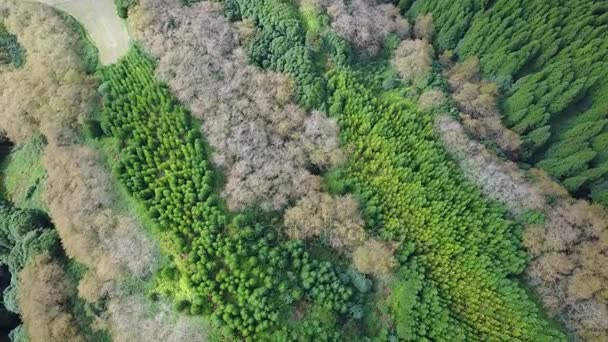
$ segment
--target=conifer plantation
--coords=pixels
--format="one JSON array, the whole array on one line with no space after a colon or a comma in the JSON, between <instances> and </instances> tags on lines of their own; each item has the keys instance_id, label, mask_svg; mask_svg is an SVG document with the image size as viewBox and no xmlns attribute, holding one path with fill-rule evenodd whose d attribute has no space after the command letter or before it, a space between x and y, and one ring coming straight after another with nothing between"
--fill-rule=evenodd
<instances>
[{"instance_id":1,"label":"conifer plantation","mask_svg":"<svg viewBox=\"0 0 608 342\"><path fill-rule=\"evenodd\" d=\"M34 1L0 0L0 341L142 341L608 341L608 138L608 5L598 1L358 0L164 0ZM114 44L130 39L129 49ZM111 22L125 26L98 28Z\"/></svg>"},{"instance_id":2,"label":"conifer plantation","mask_svg":"<svg viewBox=\"0 0 608 342\"><path fill-rule=\"evenodd\" d=\"M605 191L608 172L605 155L606 147L601 141L606 132L606 120L608 113L606 102L608 50L606 35L608 28L608 4L592 0L572 1L450 1L400 1L399 6L405 16L412 17L428 13L432 15L436 33L435 46L441 52L448 52L463 62L472 57L478 58L482 76L498 85L501 91L501 106L504 124L522 137L521 160L539 167L561 182L571 193L589 198L605 205Z\"/></svg>"}]
</instances>

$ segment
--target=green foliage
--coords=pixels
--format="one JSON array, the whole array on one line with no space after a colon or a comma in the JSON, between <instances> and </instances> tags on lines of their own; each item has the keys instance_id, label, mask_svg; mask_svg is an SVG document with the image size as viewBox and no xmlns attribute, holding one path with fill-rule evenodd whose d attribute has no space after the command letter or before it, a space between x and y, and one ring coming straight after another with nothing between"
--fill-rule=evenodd
<instances>
[{"instance_id":1,"label":"green foliage","mask_svg":"<svg viewBox=\"0 0 608 342\"><path fill-rule=\"evenodd\" d=\"M566 172L555 165L552 154L557 143L563 146L576 139L578 143L589 143L601 132L608 114L608 100L605 95L608 90L608 42L605 38L608 31L607 13L608 9L605 5L593 0L558 1L544 0L535 1L513 0L488 1L484 0L417 0L401 2L404 10L412 17L424 13L432 13L437 33L435 43L440 50L455 49L461 61L473 55L479 57L482 74L492 80L499 80L505 93L502 103L505 124L523 137L521 156L529 162L537 162L572 191L588 192L592 183L586 179L585 172L595 168L593 175L596 179L607 180L608 174L598 175L597 165L604 161L607 155L602 149L593 149L598 153L593 159L575 158L581 164L572 169L575 173ZM575 153L562 150L561 154L569 157Z\"/></svg>"},{"instance_id":2,"label":"green foliage","mask_svg":"<svg viewBox=\"0 0 608 342\"><path fill-rule=\"evenodd\" d=\"M289 1L263 0L256 1L242 0L235 0L228 3L237 3L240 9L240 15L252 20L258 25L260 32L250 44L248 51L251 57L259 66L288 74L295 79L297 84L296 97L297 101L307 109L322 108L325 95L325 85L323 79L319 74L313 58L313 52L305 43L304 27L301 22L297 11ZM232 6L226 9L232 12Z\"/></svg>"},{"instance_id":3,"label":"green foliage","mask_svg":"<svg viewBox=\"0 0 608 342\"><path fill-rule=\"evenodd\" d=\"M92 119L91 120L87 120L84 124L84 133L86 137L91 138L98 138L102 136L103 134L103 130L102 130L100 121Z\"/></svg>"},{"instance_id":4,"label":"green foliage","mask_svg":"<svg viewBox=\"0 0 608 342\"><path fill-rule=\"evenodd\" d=\"M396 334L403 340L417 340L422 336L427 335L434 339L443 339L450 336L457 340L466 340L462 327L450 317L447 309L441 305L435 284L424 281L423 268L418 261L412 260L407 267L402 268L398 274L400 281L396 281L392 284L390 296L387 301L388 309L393 315Z\"/></svg>"},{"instance_id":5,"label":"green foliage","mask_svg":"<svg viewBox=\"0 0 608 342\"><path fill-rule=\"evenodd\" d=\"M24 63L25 53L23 49L19 43L16 36L8 32L2 22L0 22L0 64L9 64L15 67L21 67Z\"/></svg>"},{"instance_id":6,"label":"green foliage","mask_svg":"<svg viewBox=\"0 0 608 342\"><path fill-rule=\"evenodd\" d=\"M15 342L29 342L29 340L27 334L23 325L19 325L18 327L14 329L10 332L9 337L10 341Z\"/></svg>"},{"instance_id":7,"label":"green foliage","mask_svg":"<svg viewBox=\"0 0 608 342\"><path fill-rule=\"evenodd\" d=\"M224 3L224 13L226 17L232 21L240 20L241 19L240 8L237 0L225 0Z\"/></svg>"},{"instance_id":8,"label":"green foliage","mask_svg":"<svg viewBox=\"0 0 608 342\"><path fill-rule=\"evenodd\" d=\"M18 281L17 277L20 271L25 265L32 255L46 251L55 252L58 245L58 238L55 231L47 228L45 219L42 214L33 210L19 209L15 209L5 202L0 200L0 266L7 266L12 278L9 286L3 291L3 303L7 310L19 314L19 309L17 305L17 287Z\"/></svg>"},{"instance_id":9,"label":"green foliage","mask_svg":"<svg viewBox=\"0 0 608 342\"><path fill-rule=\"evenodd\" d=\"M342 142L351 148L352 154L341 177L327 177L339 192L343 187L335 181L345 177L365 204L368 223L385 240L408 241L408 252L399 258L404 264L403 274L396 278L394 297L389 300L397 334L400 339L425 340L563 340L564 336L543 319L536 305L510 276L523 270L525 259L520 243L520 226L504 219L504 210L485 201L477 189L466 181L456 165L449 160L435 134L431 117L418 112L407 97L408 93L397 86L383 87L384 82L365 72L354 71L342 62L327 73L329 115L338 119L341 128ZM381 335L392 339L390 329L384 329ZM387 75L381 67L371 75ZM274 17L272 10L263 15ZM287 20L298 20L294 15Z\"/></svg>"},{"instance_id":10,"label":"green foliage","mask_svg":"<svg viewBox=\"0 0 608 342\"><path fill-rule=\"evenodd\" d=\"M330 178L330 185L344 176L364 202L369 226L375 228L381 238L409 243L401 259L405 272L396 278L394 297L390 298L393 320L398 326L396 332L399 338L417 340L563 340L564 336L543 319L536 305L510 276L521 272L525 263L525 256L520 245L520 226L504 219L504 210L485 202L477 189L466 181L456 165L449 160L435 134L431 117L417 111L412 102L404 98L408 93L396 85L383 92L372 75L386 75L381 69L373 74L354 71L344 63L336 63L327 75L329 115L339 120L343 143L348 145L352 151L343 176ZM277 30L287 28L286 22L297 21L297 16L288 16L289 11L283 11L283 23L275 22ZM396 339L389 326L378 333L388 339ZM263 1L282 7L282 1ZM344 188L338 184L333 186L339 191ZM244 18L253 15L243 11Z\"/></svg>"},{"instance_id":11,"label":"green foliage","mask_svg":"<svg viewBox=\"0 0 608 342\"><path fill-rule=\"evenodd\" d=\"M579 173L585 169L588 162L593 160L597 153L590 149L585 149L583 150L579 150L568 156L560 158L546 159L538 163L538 166L545 170L550 174L556 177L561 178L571 177Z\"/></svg>"},{"instance_id":12,"label":"green foliage","mask_svg":"<svg viewBox=\"0 0 608 342\"><path fill-rule=\"evenodd\" d=\"M418 1L401 0L399 4L400 8L405 9L409 9L409 14L412 19L419 15L427 13L432 13L436 32L436 37L435 44L439 50L449 50L454 49L467 29L476 12L483 9L483 4L486 0L466 0L454 1L450 0Z\"/></svg>"},{"instance_id":13,"label":"green foliage","mask_svg":"<svg viewBox=\"0 0 608 342\"><path fill-rule=\"evenodd\" d=\"M100 64L99 57L99 51L93 42L92 42L83 26L72 16L62 11L58 11L59 15L66 23L74 33L80 37L78 51L85 65L86 72L89 74L94 74Z\"/></svg>"},{"instance_id":14,"label":"green foliage","mask_svg":"<svg viewBox=\"0 0 608 342\"><path fill-rule=\"evenodd\" d=\"M542 212L536 211L531 210L523 214L520 220L520 221L525 223L528 224L544 224L546 219L546 215Z\"/></svg>"},{"instance_id":15,"label":"green foliage","mask_svg":"<svg viewBox=\"0 0 608 342\"><path fill-rule=\"evenodd\" d=\"M127 18L128 14L128 11L130 8L138 3L138 0L114 0L114 3L119 17L123 18Z\"/></svg>"},{"instance_id":16,"label":"green foliage","mask_svg":"<svg viewBox=\"0 0 608 342\"><path fill-rule=\"evenodd\" d=\"M68 301L67 305L75 321L78 326L78 330L85 336L87 341L96 342L111 342L112 340L109 331L95 328L95 321L101 313L101 310L95 305L88 302L79 296L77 285L87 272L86 266L64 256L61 256L58 260L64 265L64 269L69 280L70 288L66 290L68 297Z\"/></svg>"},{"instance_id":17,"label":"green foliage","mask_svg":"<svg viewBox=\"0 0 608 342\"><path fill-rule=\"evenodd\" d=\"M608 206L608 181L603 181L605 182L599 183L591 187L591 198L595 201L601 204Z\"/></svg>"},{"instance_id":18,"label":"green foliage","mask_svg":"<svg viewBox=\"0 0 608 342\"><path fill-rule=\"evenodd\" d=\"M330 193L335 194L342 195L352 191L352 186L349 181L346 177L346 170L339 168L334 168L327 172L324 177L327 188Z\"/></svg>"},{"instance_id":19,"label":"green foliage","mask_svg":"<svg viewBox=\"0 0 608 342\"><path fill-rule=\"evenodd\" d=\"M238 215L230 219L214 190L215 179L204 143L192 124L189 113L175 100L166 87L155 82L153 64L137 47L118 63L102 70L104 97L102 127L105 133L118 139L122 147L121 156L115 169L118 177L134 197L148 209L148 213L160 228L167 252L172 255L175 266L166 268L159 274L160 282L175 284L176 293L190 293L190 298L182 298L176 304L176 309L196 313L211 311L214 320L228 327L230 331L244 337L260 336L277 328L285 310L293 303L302 299L317 302L333 314L346 314L354 293L347 281L342 278L331 263L318 261L305 251L302 241L283 241L277 237L270 224L263 224L256 215ZM164 290L171 292L171 287L162 286ZM185 284L188 290L179 289Z\"/></svg>"},{"instance_id":20,"label":"green foliage","mask_svg":"<svg viewBox=\"0 0 608 342\"><path fill-rule=\"evenodd\" d=\"M307 310L307 313L303 319L292 321L287 325L270 335L267 340L270 341L331 341L341 341L345 339L340 333L333 328L336 322L330 312L325 308L321 306L315 306Z\"/></svg>"},{"instance_id":21,"label":"green foliage","mask_svg":"<svg viewBox=\"0 0 608 342\"><path fill-rule=\"evenodd\" d=\"M200 0L179 0L185 5L191 5L195 3L202 1Z\"/></svg>"},{"instance_id":22,"label":"green foliage","mask_svg":"<svg viewBox=\"0 0 608 342\"><path fill-rule=\"evenodd\" d=\"M417 267L426 280L423 289L413 310L420 310L422 323L402 330L418 338L454 338L511 339L515 338L536 340L562 337L540 318L539 310L518 285L507 277L522 271L525 260L519 241L520 227L504 219L502 210L485 203L478 190L466 182L456 166L447 157L436 137L430 117L418 113L411 103L395 92L386 95L380 100L372 94L361 80L366 76L338 68L330 73L329 90L332 95L330 102L333 115L338 118L342 129L342 139L355 148L348 166L348 171L360 195L367 204L371 225L380 227L379 234L389 238L414 242L419 259ZM430 316L424 312L427 305L438 307ZM487 317L483 308L489 305L493 313ZM377 170L383 170L380 177Z\"/></svg>"},{"instance_id":23,"label":"green foliage","mask_svg":"<svg viewBox=\"0 0 608 342\"><path fill-rule=\"evenodd\" d=\"M42 192L46 176L46 172L41 161L41 154L45 144L44 138L40 136L36 136L25 143L21 145L14 147L11 152L0 164L0 177L1 187L6 191L6 197L18 207L26 209L36 209L44 211L46 207L42 199Z\"/></svg>"},{"instance_id":24,"label":"green foliage","mask_svg":"<svg viewBox=\"0 0 608 342\"><path fill-rule=\"evenodd\" d=\"M0 295L0 341L7 341L7 336L8 338L10 332L18 327L20 323L18 315L14 313L7 310L4 305L3 297ZM0 293L3 293L5 289L10 285L11 276L6 266L0 266Z\"/></svg>"}]
</instances>

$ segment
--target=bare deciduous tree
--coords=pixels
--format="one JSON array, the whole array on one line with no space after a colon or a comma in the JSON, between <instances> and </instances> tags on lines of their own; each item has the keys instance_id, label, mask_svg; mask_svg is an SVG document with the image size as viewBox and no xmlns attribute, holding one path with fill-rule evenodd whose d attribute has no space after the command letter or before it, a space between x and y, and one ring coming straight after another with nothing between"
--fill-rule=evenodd
<instances>
[{"instance_id":1,"label":"bare deciduous tree","mask_svg":"<svg viewBox=\"0 0 608 342\"><path fill-rule=\"evenodd\" d=\"M141 341L155 341L170 342L193 341L206 341L208 326L198 317L188 317L184 315L178 316L170 305L162 303L151 305L142 294L129 294L121 290L119 294L109 302L107 311L101 316L105 321L114 341L120 342Z\"/></svg>"},{"instance_id":2,"label":"bare deciduous tree","mask_svg":"<svg viewBox=\"0 0 608 342\"><path fill-rule=\"evenodd\" d=\"M497 105L498 89L496 85L485 80L481 80L479 73L479 60L475 57L471 57L461 63L457 63L446 72L448 78L448 82L453 93L453 98L462 112L461 116L464 127L470 132L476 136L493 142L500 148L514 157L517 156L521 143L519 135L503 126L501 120L500 112Z\"/></svg>"},{"instance_id":3,"label":"bare deciduous tree","mask_svg":"<svg viewBox=\"0 0 608 342\"><path fill-rule=\"evenodd\" d=\"M367 237L364 228L364 223L360 216L358 203L356 199L351 196L343 196L335 197L325 193L317 192L300 199L295 206L287 210L284 217L284 221L290 237L297 239L320 238L334 248L350 251L355 247L363 243Z\"/></svg>"},{"instance_id":4,"label":"bare deciduous tree","mask_svg":"<svg viewBox=\"0 0 608 342\"><path fill-rule=\"evenodd\" d=\"M10 31L17 35L20 43L27 52L25 64L22 68L7 70L0 73L0 84L7 85L0 88L0 128L4 129L11 140L17 143L22 142L37 132L41 132L49 139L61 138L67 127L73 128L82 123L89 113L95 91L94 80L85 73L85 67L78 53L78 39L53 9L36 3L8 1L7 5L8 9L8 16L5 23Z\"/></svg>"},{"instance_id":5,"label":"bare deciduous tree","mask_svg":"<svg viewBox=\"0 0 608 342\"><path fill-rule=\"evenodd\" d=\"M445 97L444 93L440 90L435 88L433 88L423 92L420 96L418 100L418 105L421 109L426 110L430 110L438 108L442 106L445 102Z\"/></svg>"},{"instance_id":6,"label":"bare deciduous tree","mask_svg":"<svg viewBox=\"0 0 608 342\"><path fill-rule=\"evenodd\" d=\"M216 164L225 171L227 178L224 194L230 209L239 210L255 204L265 210L279 210L309 193L321 190L321 181L309 169L309 165L321 171L342 161L343 155L338 146L338 129L336 123L321 113L308 114L292 102L294 83L284 75L262 71L248 64L248 59L239 44L244 39L240 31L224 17L220 3L202 2L186 8L173 1L159 0L144 0L130 15L133 29L138 39L159 59L157 72L160 78L166 81L182 102L189 105L194 114L203 121L202 131L214 149L213 157Z\"/></svg>"},{"instance_id":7,"label":"bare deciduous tree","mask_svg":"<svg viewBox=\"0 0 608 342\"><path fill-rule=\"evenodd\" d=\"M394 252L397 246L393 243L370 239L356 249L353 254L353 261L355 266L360 272L369 274L382 275L388 274L397 266L397 262L393 255Z\"/></svg>"},{"instance_id":8,"label":"bare deciduous tree","mask_svg":"<svg viewBox=\"0 0 608 342\"><path fill-rule=\"evenodd\" d=\"M397 49L394 53L391 63L395 69L402 78L411 82L415 82L427 74L431 70L433 54L433 48L426 40L411 40L407 39L402 41Z\"/></svg>"},{"instance_id":9,"label":"bare deciduous tree","mask_svg":"<svg viewBox=\"0 0 608 342\"><path fill-rule=\"evenodd\" d=\"M30 342L44 342L85 341L84 337L79 330L75 319L69 310L67 294L70 286L67 276L60 265L45 254L38 254L32 258L19 274L18 300L21 313Z\"/></svg>"},{"instance_id":10,"label":"bare deciduous tree","mask_svg":"<svg viewBox=\"0 0 608 342\"><path fill-rule=\"evenodd\" d=\"M481 144L469 138L460 123L446 116L437 118L437 125L440 136L449 152L456 155L465 174L479 184L483 192L491 198L506 204L509 210L520 216L530 210L541 210L545 204L543 193L528 183L523 174L514 163L501 161Z\"/></svg>"},{"instance_id":11,"label":"bare deciduous tree","mask_svg":"<svg viewBox=\"0 0 608 342\"><path fill-rule=\"evenodd\" d=\"M513 215L520 216L530 210L544 213L544 222L527 226L523 234L523 243L533 258L526 271L529 282L540 296L547 310L553 315L561 318L581 337L599 341L608 335L608 320L606 300L608 293L608 241L608 213L606 209L582 200L573 200L564 188L552 180L542 171L535 169L529 171L527 177L511 161L501 161L482 145L468 138L458 121L444 117L438 119L438 131L448 151L457 157L466 176L479 185L484 193L492 199L502 202ZM546 200L546 196L553 198L551 204Z\"/></svg>"},{"instance_id":12,"label":"bare deciduous tree","mask_svg":"<svg viewBox=\"0 0 608 342\"><path fill-rule=\"evenodd\" d=\"M43 162L48 174L48 180L44 195L50 214L62 240L63 245L68 255L84 263L96 273L100 282L113 280L122 272L128 272L136 276L143 277L152 273L157 252L150 238L142 234L143 229L135 218L116 213L111 207L116 199L112 191L112 182L110 174L106 170L98 154L90 148L82 146L61 147L49 144L44 151Z\"/></svg>"},{"instance_id":13,"label":"bare deciduous tree","mask_svg":"<svg viewBox=\"0 0 608 342\"><path fill-rule=\"evenodd\" d=\"M349 41L355 46L365 51L370 55L376 55L380 50L387 36L392 33L396 34L399 38L403 38L409 35L410 27L409 23L400 15L398 8L391 4L380 4L375 0L331 0L327 2L327 11L331 19L331 26L339 36Z\"/></svg>"}]
</instances>

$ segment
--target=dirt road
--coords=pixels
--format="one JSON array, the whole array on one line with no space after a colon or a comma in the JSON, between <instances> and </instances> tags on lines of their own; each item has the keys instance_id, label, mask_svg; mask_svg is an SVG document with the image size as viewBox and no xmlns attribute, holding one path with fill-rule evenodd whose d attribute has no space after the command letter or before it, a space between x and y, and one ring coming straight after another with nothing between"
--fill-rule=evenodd
<instances>
[{"instance_id":1,"label":"dirt road","mask_svg":"<svg viewBox=\"0 0 608 342\"><path fill-rule=\"evenodd\" d=\"M75 17L84 27L100 52L100 59L102 64L111 64L115 62L129 50L129 37L126 24L117 14L112 0L36 0L55 7Z\"/></svg>"}]
</instances>

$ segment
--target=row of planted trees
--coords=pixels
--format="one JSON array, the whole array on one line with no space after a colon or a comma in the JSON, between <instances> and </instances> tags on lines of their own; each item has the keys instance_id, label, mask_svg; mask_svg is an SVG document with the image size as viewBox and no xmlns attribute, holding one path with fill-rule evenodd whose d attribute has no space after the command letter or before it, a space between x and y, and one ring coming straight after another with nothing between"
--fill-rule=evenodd
<instances>
[{"instance_id":1,"label":"row of planted trees","mask_svg":"<svg viewBox=\"0 0 608 342\"><path fill-rule=\"evenodd\" d=\"M351 48L328 27L328 17L322 13L303 13L306 26L293 4L277 0L250 1L233 0L225 2L226 13L232 20L251 19L259 29L249 48L250 57L261 67L289 74L296 81L298 102L306 108L328 108L330 115L338 119L342 130L342 142L353 148L342 181L365 203L367 227L384 239L402 244L397 253L400 264L387 295L378 295L389 317L370 329L369 334L411 340L430 339L483 340L560 340L565 337L543 318L537 306L512 277L522 271L526 260L520 245L521 227L505 219L503 209L485 201L448 158L434 132L431 118L421 112L407 99L408 91L393 79L385 78L391 69L382 62L369 69L351 65ZM239 215L231 220L215 195L215 181L203 143L193 129L187 111L174 101L168 91L154 81L152 63L135 50L124 61L104 71L105 133L117 137L124 149L117 171L130 192L144 204L161 229L176 266L162 272L164 279L175 284L188 284L189 294L177 306L194 314L210 313L239 335L272 338L291 338L295 332L279 328L288 307L303 298L323 304L333 312L375 315L354 304L355 278L338 272L331 264L318 262L297 241L283 242L254 215ZM304 320L301 327L310 327L309 336L339 338L334 328L320 327ZM322 66L330 70L325 76L319 71Z\"/></svg>"},{"instance_id":2,"label":"row of planted trees","mask_svg":"<svg viewBox=\"0 0 608 342\"><path fill-rule=\"evenodd\" d=\"M455 164L449 160L434 132L431 118L416 109L412 102L406 99L407 90L398 86L376 85L386 71L386 67L377 68L377 75L369 71L358 72L346 62L344 43L327 28L306 24L315 29L307 32L328 43L315 53L328 53L330 69L326 75L329 113L339 121L343 143L352 147L353 151L346 168L345 180L366 204L368 226L385 239L401 242L404 247L399 253L401 264L397 279L392 282L392 292L386 300L392 322L385 326L400 338L408 340L432 339L483 340L559 340L565 337L545 319L536 305L510 276L522 272L526 258L519 243L521 227L504 219L504 210L486 202L475 188L465 180ZM262 35L270 35L277 41L299 32L301 41L306 33L296 11L284 9L287 3L272 0L253 2L237 0L242 16L252 20L259 26ZM271 55L282 52L268 49L264 60L286 59L286 64L297 64L301 56L291 56L286 50L283 56ZM281 65L259 63L263 67L284 71ZM249 52L259 61L259 48L252 45ZM320 19L316 24L324 26Z\"/></svg>"},{"instance_id":3,"label":"row of planted trees","mask_svg":"<svg viewBox=\"0 0 608 342\"><path fill-rule=\"evenodd\" d=\"M101 89L104 98L102 128L107 135L117 138L122 150L115 167L116 173L128 190L146 209L158 227L166 249L172 257L174 263L161 272L162 281L171 284L168 292L179 297L180 289L186 284L188 294L178 298L177 308L195 314L209 314L232 332L245 337L289 336L290 331L279 324L289 312L291 306L304 299L318 303L330 315L346 315L356 303L357 296L348 275L342 273L331 263L318 260L306 251L301 241L283 241L271 227L276 222L259 218L256 214L229 215L216 194L216 178L208 160L208 152L199 134L194 128L189 114L173 97L167 88L154 81L154 64L139 49L134 48L122 61L102 70L103 82Z\"/></svg>"},{"instance_id":4,"label":"row of planted trees","mask_svg":"<svg viewBox=\"0 0 608 342\"><path fill-rule=\"evenodd\" d=\"M398 1L405 14L412 16L428 13L432 15L436 30L434 42L439 51L452 51L462 61L473 56L478 57L483 76L499 85L504 96L501 102L504 124L523 137L522 156L524 160L543 169L560 181L572 193L589 196L598 203L608 204L608 158L606 151L608 136L608 106L605 98L608 49L608 4L590 0L562 1L530 1L432 0L428 1Z\"/></svg>"}]
</instances>

